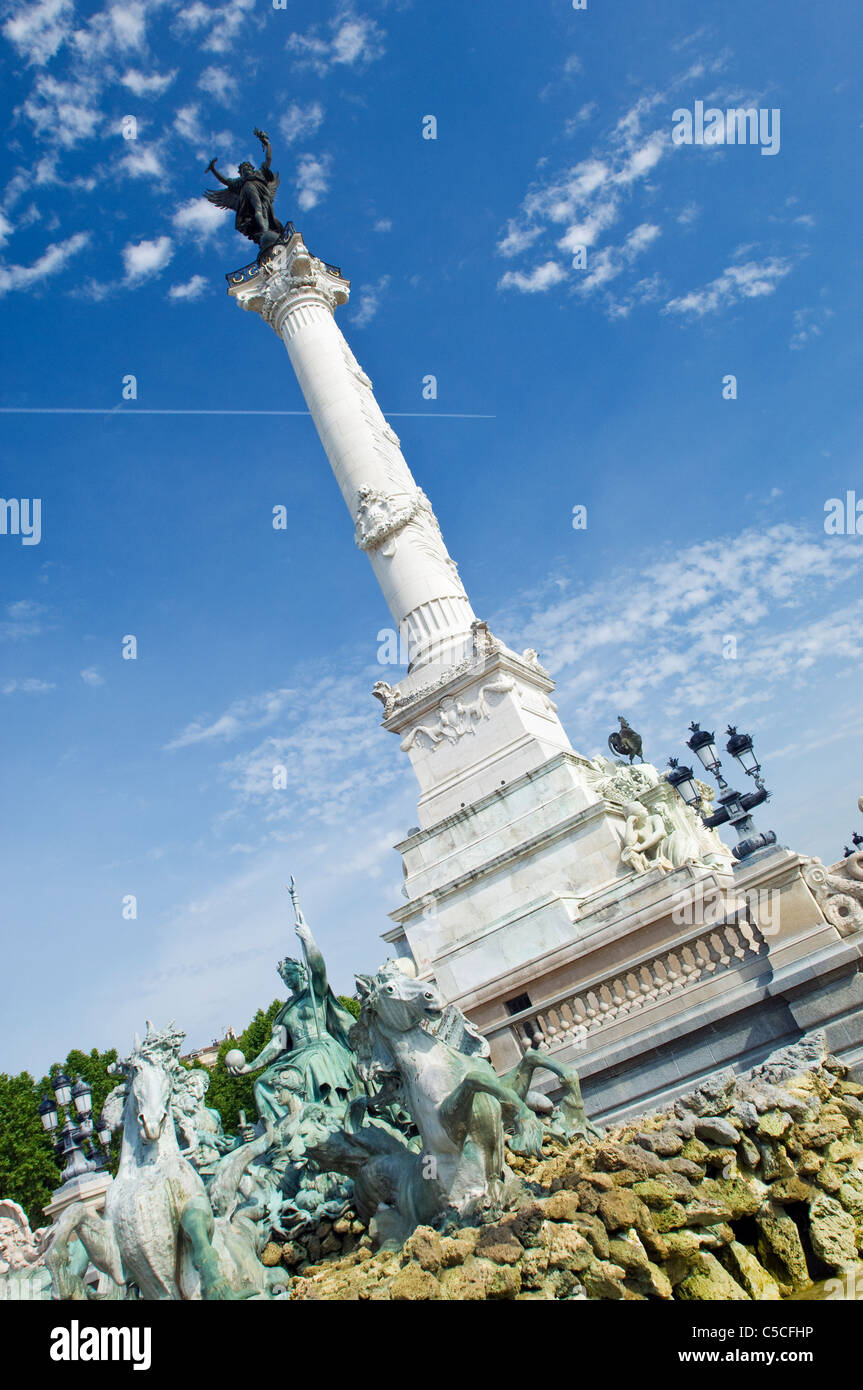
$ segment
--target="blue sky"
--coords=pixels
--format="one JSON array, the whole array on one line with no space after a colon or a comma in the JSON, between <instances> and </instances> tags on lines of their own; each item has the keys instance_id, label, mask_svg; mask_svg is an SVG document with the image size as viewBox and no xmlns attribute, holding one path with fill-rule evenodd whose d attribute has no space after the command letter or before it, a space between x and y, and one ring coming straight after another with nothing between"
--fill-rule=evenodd
<instances>
[{"instance_id":1,"label":"blue sky","mask_svg":"<svg viewBox=\"0 0 863 1390\"><path fill-rule=\"evenodd\" d=\"M832 861L849 839L863 786L861 668L863 535L825 535L824 502L862 488L861 441L859 12L790 0L694 7L689 0L572 7L569 0L379 3L139 0L115 6L12 1L0 18L7 153L0 233L0 295L4 317L2 495L42 499L41 543L0 535L4 1022L0 1069L40 1068L72 1046L123 1046L145 1017L176 1020L198 1046L280 992L274 961L293 945L284 883L293 871L340 990L385 954L377 938L400 899L401 865L391 846L415 821L416 785L396 740L379 728L377 635L389 619L308 417L144 414L145 410L303 410L286 353L266 327L226 299L224 274L252 259L254 248L200 198L210 157L225 171L258 151L252 127L268 129L282 183L276 209L354 283L340 323L400 435L410 467L431 497L476 609L513 646L535 645L557 678L561 713L576 749L593 756L625 712L656 763L681 752L689 720L753 731L774 799L759 818L792 847ZM673 145L672 114L697 102L781 111L781 147ZM273 763L289 767L289 789L271 790ZM271 529L275 504L288 507L288 531ZM123 635L137 636L138 660L122 660ZM572 529L574 505L588 506L587 530ZM437 400L421 398L427 373L438 378ZM121 916L126 894L138 898L137 920ZM437 140L421 138L425 116L437 117ZM137 378L137 400L121 399L126 375ZM722 397L725 375L737 376L737 400Z\"/></svg>"}]
</instances>

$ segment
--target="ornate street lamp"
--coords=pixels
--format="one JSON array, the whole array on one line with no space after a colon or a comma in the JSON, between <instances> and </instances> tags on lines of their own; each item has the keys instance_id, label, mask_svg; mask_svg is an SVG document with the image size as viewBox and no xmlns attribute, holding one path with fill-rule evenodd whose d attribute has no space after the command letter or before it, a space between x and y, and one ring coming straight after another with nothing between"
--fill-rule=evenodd
<instances>
[{"instance_id":1,"label":"ornate street lamp","mask_svg":"<svg viewBox=\"0 0 863 1390\"><path fill-rule=\"evenodd\" d=\"M67 1110L55 1144L55 1155L64 1165L61 1177L61 1184L97 1171L104 1167L104 1159L93 1147L90 1137L94 1131L91 1087L79 1075L74 1086L62 1071L51 1081L56 1101L45 1095L37 1108L43 1128L48 1134L57 1130L60 1115ZM101 1141L107 1146L101 1132L101 1126L107 1131L107 1143L110 1143L110 1132L105 1122L99 1120L96 1126ZM87 1140L87 1151L83 1148Z\"/></svg>"},{"instance_id":2,"label":"ornate street lamp","mask_svg":"<svg viewBox=\"0 0 863 1390\"><path fill-rule=\"evenodd\" d=\"M700 795L695 780L692 768L687 766L679 766L677 759L671 757L668 761L669 771L666 775L667 780L678 792L687 805L694 809L698 807L700 800Z\"/></svg>"},{"instance_id":3,"label":"ornate street lamp","mask_svg":"<svg viewBox=\"0 0 863 1390\"><path fill-rule=\"evenodd\" d=\"M58 1107L64 1109L70 1105L71 1101L71 1083L64 1073L60 1072L52 1081L52 1086Z\"/></svg>"},{"instance_id":4,"label":"ornate street lamp","mask_svg":"<svg viewBox=\"0 0 863 1390\"><path fill-rule=\"evenodd\" d=\"M757 832L750 811L768 799L769 794L760 778L760 766L755 755L751 735L739 734L734 726L728 726L727 752L734 757L747 775L754 778L758 790L742 794L730 787L722 774L714 734L700 728L697 722L689 725L690 735L686 745L718 783L721 793L716 811L707 816L699 811L700 799L691 768L678 766L677 759L670 759L667 779L690 808L698 811L704 824L711 829L726 824L733 825L739 840L732 852L740 862L758 851L776 843L775 831Z\"/></svg>"},{"instance_id":5,"label":"ornate street lamp","mask_svg":"<svg viewBox=\"0 0 863 1390\"><path fill-rule=\"evenodd\" d=\"M38 1111L43 1128L47 1132L52 1132L56 1129L58 1121L58 1109L54 1100L50 1097L45 1095L38 1107Z\"/></svg>"}]
</instances>

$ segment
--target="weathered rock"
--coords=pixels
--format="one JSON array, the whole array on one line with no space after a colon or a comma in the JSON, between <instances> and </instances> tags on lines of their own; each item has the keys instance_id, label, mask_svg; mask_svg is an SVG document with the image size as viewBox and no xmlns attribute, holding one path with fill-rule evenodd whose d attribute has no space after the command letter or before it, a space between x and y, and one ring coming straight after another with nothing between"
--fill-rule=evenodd
<instances>
[{"instance_id":1,"label":"weathered rock","mask_svg":"<svg viewBox=\"0 0 863 1390\"><path fill-rule=\"evenodd\" d=\"M816 1182L819 1187L832 1194L838 1193L845 1176L844 1170L833 1163L825 1160L817 1173Z\"/></svg>"},{"instance_id":2,"label":"weathered rock","mask_svg":"<svg viewBox=\"0 0 863 1390\"><path fill-rule=\"evenodd\" d=\"M577 1228L549 1222L544 1230L548 1255L548 1269L580 1272L596 1261L596 1256L593 1247Z\"/></svg>"},{"instance_id":3,"label":"weathered rock","mask_svg":"<svg viewBox=\"0 0 863 1390\"><path fill-rule=\"evenodd\" d=\"M661 1179L646 1179L635 1184L632 1190L651 1210L658 1210L666 1207L676 1200L679 1194L669 1181ZM691 1192L691 1185L687 1184Z\"/></svg>"},{"instance_id":4,"label":"weathered rock","mask_svg":"<svg viewBox=\"0 0 863 1390\"><path fill-rule=\"evenodd\" d=\"M650 1161L647 1156L647 1151L634 1144L623 1144L605 1141L598 1149L595 1156L595 1165L597 1172L616 1173L625 1170L633 1171L643 1178L650 1175Z\"/></svg>"},{"instance_id":5,"label":"weathered rock","mask_svg":"<svg viewBox=\"0 0 863 1390\"><path fill-rule=\"evenodd\" d=\"M688 1301L749 1301L749 1296L744 1290L712 1254L702 1252L696 1257L695 1268L676 1286L676 1298Z\"/></svg>"},{"instance_id":6,"label":"weathered rock","mask_svg":"<svg viewBox=\"0 0 863 1390\"><path fill-rule=\"evenodd\" d=\"M548 1265L548 1251L542 1247L536 1247L526 1251L520 1265L521 1284L523 1290L538 1290L542 1288L547 1275Z\"/></svg>"},{"instance_id":7,"label":"weathered rock","mask_svg":"<svg viewBox=\"0 0 863 1390\"><path fill-rule=\"evenodd\" d=\"M711 1150L705 1161L706 1168L714 1173L719 1173L725 1176L732 1176L737 1170L737 1151L730 1147L720 1147Z\"/></svg>"},{"instance_id":8,"label":"weathered rock","mask_svg":"<svg viewBox=\"0 0 863 1390\"><path fill-rule=\"evenodd\" d=\"M274 1267L278 1265L282 1262L282 1247L276 1243L271 1241L264 1248L260 1256L261 1263L267 1267Z\"/></svg>"},{"instance_id":9,"label":"weathered rock","mask_svg":"<svg viewBox=\"0 0 863 1390\"><path fill-rule=\"evenodd\" d=\"M761 1154L758 1148L747 1135L743 1134L738 1147L738 1155L741 1163L748 1168L753 1169L757 1168L761 1160Z\"/></svg>"},{"instance_id":10,"label":"weathered rock","mask_svg":"<svg viewBox=\"0 0 863 1390\"><path fill-rule=\"evenodd\" d=\"M514 1298L521 1288L521 1277L517 1267L496 1265L490 1261L471 1256L465 1264L455 1268L445 1270L440 1280L446 1299L471 1301Z\"/></svg>"},{"instance_id":11,"label":"weathered rock","mask_svg":"<svg viewBox=\"0 0 863 1390\"><path fill-rule=\"evenodd\" d=\"M707 1145L703 1143L700 1139L693 1137L686 1141L681 1152L683 1158L696 1164L703 1165L707 1157L711 1151Z\"/></svg>"},{"instance_id":12,"label":"weathered rock","mask_svg":"<svg viewBox=\"0 0 863 1390\"><path fill-rule=\"evenodd\" d=\"M691 1182L699 1182L705 1175L705 1170L702 1165L682 1156L668 1160L667 1166L669 1170L685 1177ZM756 1151L756 1162L759 1160Z\"/></svg>"},{"instance_id":13,"label":"weathered rock","mask_svg":"<svg viewBox=\"0 0 863 1390\"><path fill-rule=\"evenodd\" d=\"M672 1128L667 1128L656 1131L645 1131L638 1133L635 1137L635 1143L661 1157L671 1157L679 1154L683 1146L684 1141L679 1132Z\"/></svg>"},{"instance_id":14,"label":"weathered rock","mask_svg":"<svg viewBox=\"0 0 863 1390\"><path fill-rule=\"evenodd\" d=\"M540 1220L544 1218L553 1221L573 1221L580 1211L579 1196L577 1192L567 1191L562 1190L537 1205L540 1215Z\"/></svg>"},{"instance_id":15,"label":"weathered rock","mask_svg":"<svg viewBox=\"0 0 863 1390\"><path fill-rule=\"evenodd\" d=\"M393 1301L424 1301L437 1300L442 1297L441 1285L430 1271L421 1267L416 1261L410 1261L391 1281L389 1295Z\"/></svg>"},{"instance_id":16,"label":"weathered rock","mask_svg":"<svg viewBox=\"0 0 863 1390\"><path fill-rule=\"evenodd\" d=\"M772 1109L761 1115L758 1125L758 1134L768 1139L782 1139L792 1127L793 1123L791 1115L784 1111Z\"/></svg>"},{"instance_id":17,"label":"weathered rock","mask_svg":"<svg viewBox=\"0 0 863 1390\"><path fill-rule=\"evenodd\" d=\"M822 1192L817 1194L810 1205L810 1239L814 1253L828 1265L837 1270L842 1270L856 1264L858 1259L857 1251L856 1224L851 1214L835 1199Z\"/></svg>"},{"instance_id":18,"label":"weathered rock","mask_svg":"<svg viewBox=\"0 0 863 1390\"><path fill-rule=\"evenodd\" d=\"M660 1234L664 1234L674 1231L687 1225L687 1212L683 1205L675 1200L661 1210L657 1210L653 1214L654 1225Z\"/></svg>"},{"instance_id":19,"label":"weathered rock","mask_svg":"<svg viewBox=\"0 0 863 1390\"><path fill-rule=\"evenodd\" d=\"M699 1186L699 1197L718 1203L727 1211L730 1220L737 1220L743 1217L755 1215L763 1203L765 1190L763 1184L757 1182L753 1179L736 1177L725 1179L721 1178L707 1179Z\"/></svg>"},{"instance_id":20,"label":"weathered rock","mask_svg":"<svg viewBox=\"0 0 863 1390\"><path fill-rule=\"evenodd\" d=\"M778 1301L781 1295L778 1285L749 1250L737 1241L733 1241L728 1244L721 1257L724 1264L735 1280L745 1291L753 1301Z\"/></svg>"},{"instance_id":21,"label":"weathered rock","mask_svg":"<svg viewBox=\"0 0 863 1390\"><path fill-rule=\"evenodd\" d=\"M759 1120L758 1110L751 1101L736 1100L730 1114L730 1118L734 1119L740 1126L742 1130L751 1130L757 1127Z\"/></svg>"},{"instance_id":22,"label":"weathered rock","mask_svg":"<svg viewBox=\"0 0 863 1390\"><path fill-rule=\"evenodd\" d=\"M729 1208L722 1202L699 1198L687 1205L685 1209L687 1227L704 1226L712 1226L727 1221L730 1216Z\"/></svg>"},{"instance_id":23,"label":"weathered rock","mask_svg":"<svg viewBox=\"0 0 863 1390\"><path fill-rule=\"evenodd\" d=\"M436 1231L427 1226L419 1226L408 1238L403 1247L403 1254L407 1260L414 1260L422 1270L436 1273L443 1265L443 1253L441 1237Z\"/></svg>"},{"instance_id":24,"label":"weathered rock","mask_svg":"<svg viewBox=\"0 0 863 1390\"><path fill-rule=\"evenodd\" d=\"M725 1145L729 1144L733 1146L737 1144L739 1137L739 1132L729 1119L719 1116L713 1115L703 1117L697 1120L695 1126L695 1136L701 1141Z\"/></svg>"},{"instance_id":25,"label":"weathered rock","mask_svg":"<svg viewBox=\"0 0 863 1390\"><path fill-rule=\"evenodd\" d=\"M609 1257L609 1238L605 1226L599 1217L585 1213L578 1213L573 1219L573 1224L588 1241L599 1259L606 1261Z\"/></svg>"},{"instance_id":26,"label":"weathered rock","mask_svg":"<svg viewBox=\"0 0 863 1390\"><path fill-rule=\"evenodd\" d=\"M793 1163L781 1142L762 1139L758 1145L761 1156L761 1171L765 1181L770 1182L776 1179L794 1176L795 1171Z\"/></svg>"},{"instance_id":27,"label":"weathered rock","mask_svg":"<svg viewBox=\"0 0 863 1390\"><path fill-rule=\"evenodd\" d=\"M503 1226L490 1226L483 1229L475 1248L475 1255L489 1260L496 1264L513 1265L518 1263L524 1252L524 1246L516 1239L511 1230Z\"/></svg>"},{"instance_id":28,"label":"weathered rock","mask_svg":"<svg viewBox=\"0 0 863 1390\"><path fill-rule=\"evenodd\" d=\"M674 1114L683 1120L690 1114L697 1116L721 1114L730 1109L737 1084L737 1077L729 1067L707 1079L691 1092L677 1100L674 1105Z\"/></svg>"},{"instance_id":29,"label":"weathered rock","mask_svg":"<svg viewBox=\"0 0 863 1390\"><path fill-rule=\"evenodd\" d=\"M625 1285L625 1272L623 1268L611 1262L596 1261L583 1275L584 1286L589 1298L619 1300L626 1298L627 1292Z\"/></svg>"},{"instance_id":30,"label":"weathered rock","mask_svg":"<svg viewBox=\"0 0 863 1390\"><path fill-rule=\"evenodd\" d=\"M863 1222L863 1170L851 1168L846 1173L843 1181L838 1190L838 1198L843 1207L859 1222Z\"/></svg>"},{"instance_id":31,"label":"weathered rock","mask_svg":"<svg viewBox=\"0 0 863 1390\"><path fill-rule=\"evenodd\" d=\"M802 1149L797 1160L798 1170L803 1177L814 1177L821 1169L825 1161L822 1155L811 1149Z\"/></svg>"},{"instance_id":32,"label":"weathered rock","mask_svg":"<svg viewBox=\"0 0 863 1390\"><path fill-rule=\"evenodd\" d=\"M774 1182L769 1189L770 1199L783 1206L808 1202L812 1198L813 1192L812 1187L797 1175Z\"/></svg>"},{"instance_id":33,"label":"weathered rock","mask_svg":"<svg viewBox=\"0 0 863 1390\"><path fill-rule=\"evenodd\" d=\"M789 1285L795 1289L802 1289L811 1281L804 1251L796 1224L780 1207L767 1204L756 1218L759 1234L757 1245L759 1259L764 1267L781 1283Z\"/></svg>"},{"instance_id":34,"label":"weathered rock","mask_svg":"<svg viewBox=\"0 0 863 1390\"><path fill-rule=\"evenodd\" d=\"M638 1227L648 1219L647 1209L642 1201L634 1194L626 1190L616 1189L600 1195L598 1213L609 1232L633 1226Z\"/></svg>"}]
</instances>

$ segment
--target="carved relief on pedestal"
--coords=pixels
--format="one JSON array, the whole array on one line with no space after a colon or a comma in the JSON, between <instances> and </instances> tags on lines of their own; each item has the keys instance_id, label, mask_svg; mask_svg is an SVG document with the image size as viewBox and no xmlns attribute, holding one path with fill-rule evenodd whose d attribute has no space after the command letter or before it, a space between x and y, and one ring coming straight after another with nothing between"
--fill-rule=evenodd
<instances>
[{"instance_id":1,"label":"carved relief on pedestal","mask_svg":"<svg viewBox=\"0 0 863 1390\"><path fill-rule=\"evenodd\" d=\"M804 879L820 907L826 919L844 935L863 929L863 852L857 852L827 867L816 857L810 858L804 870Z\"/></svg>"},{"instance_id":2,"label":"carved relief on pedestal","mask_svg":"<svg viewBox=\"0 0 863 1390\"><path fill-rule=\"evenodd\" d=\"M438 706L435 722L430 725L419 724L402 740L401 747L406 753L416 744L427 747L433 751L444 742L455 743L467 734L474 734L478 723L491 717L492 711L488 703L488 696L509 694L515 687L515 683L510 677L502 675L482 686L476 700L464 701L458 696L446 696Z\"/></svg>"},{"instance_id":3,"label":"carved relief on pedestal","mask_svg":"<svg viewBox=\"0 0 863 1390\"><path fill-rule=\"evenodd\" d=\"M704 826L700 818L683 803L678 795L650 763L629 767L600 756L592 761L589 779L601 797L622 809L626 815L621 860L639 873L651 868L660 868L667 872L688 863L726 869L732 864L731 853L713 830ZM704 786L704 794L711 790Z\"/></svg>"}]
</instances>

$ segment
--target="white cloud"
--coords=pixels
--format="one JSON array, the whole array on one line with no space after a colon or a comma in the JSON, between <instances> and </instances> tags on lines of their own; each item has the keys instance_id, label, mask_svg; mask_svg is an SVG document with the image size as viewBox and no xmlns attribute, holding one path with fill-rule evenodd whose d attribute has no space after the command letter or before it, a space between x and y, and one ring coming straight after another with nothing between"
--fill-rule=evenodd
<instances>
[{"instance_id":1,"label":"white cloud","mask_svg":"<svg viewBox=\"0 0 863 1390\"><path fill-rule=\"evenodd\" d=\"M808 308L802 308L793 312L793 329L789 344L791 350L800 351L814 339L822 335L823 327L832 316L832 311L827 309L816 310Z\"/></svg>"},{"instance_id":2,"label":"white cloud","mask_svg":"<svg viewBox=\"0 0 863 1390\"><path fill-rule=\"evenodd\" d=\"M146 43L146 10L144 5L123 0L96 14L88 22L86 26L75 30L71 40L81 57L88 62L111 56L118 52L123 53L144 48Z\"/></svg>"},{"instance_id":3,"label":"white cloud","mask_svg":"<svg viewBox=\"0 0 863 1390\"><path fill-rule=\"evenodd\" d=\"M288 144L315 134L323 120L325 112L320 102L314 101L303 107L294 102L279 120L279 129L283 139Z\"/></svg>"},{"instance_id":4,"label":"white cloud","mask_svg":"<svg viewBox=\"0 0 863 1390\"><path fill-rule=\"evenodd\" d=\"M104 678L97 667L89 667L81 670L80 674L81 680L87 685L93 687L104 685Z\"/></svg>"},{"instance_id":5,"label":"white cloud","mask_svg":"<svg viewBox=\"0 0 863 1390\"><path fill-rule=\"evenodd\" d=\"M33 693L37 694L46 693L56 688L55 684L34 678L9 678L0 683L0 693L7 696L16 693Z\"/></svg>"},{"instance_id":6,"label":"white cloud","mask_svg":"<svg viewBox=\"0 0 863 1390\"><path fill-rule=\"evenodd\" d=\"M743 300L766 296L774 293L779 283L790 271L792 266L790 261L774 257L761 262L750 261L729 266L715 279L700 289L691 291L668 302L663 312L687 315L699 318L711 313L716 313Z\"/></svg>"},{"instance_id":7,"label":"white cloud","mask_svg":"<svg viewBox=\"0 0 863 1390\"><path fill-rule=\"evenodd\" d=\"M175 19L176 28L181 33L201 33L209 27L209 32L201 38L201 47L205 52L228 53L232 51L238 39L245 35L251 39L262 22L256 0L230 0L224 5L205 4L195 0L193 4L182 5Z\"/></svg>"},{"instance_id":8,"label":"white cloud","mask_svg":"<svg viewBox=\"0 0 863 1390\"><path fill-rule=\"evenodd\" d=\"M391 231L393 224L391 219L387 218L381 218L376 221L373 226L373 231L380 233L385 233Z\"/></svg>"},{"instance_id":9,"label":"white cloud","mask_svg":"<svg viewBox=\"0 0 863 1390\"><path fill-rule=\"evenodd\" d=\"M206 92L220 102L229 103L237 92L237 81L227 69L213 65L206 68L200 75L198 82L198 88Z\"/></svg>"},{"instance_id":10,"label":"white cloud","mask_svg":"<svg viewBox=\"0 0 863 1390\"><path fill-rule=\"evenodd\" d=\"M172 286L169 292L169 298L175 300L194 300L200 298L208 286L208 282L204 276L196 274L189 281Z\"/></svg>"},{"instance_id":11,"label":"white cloud","mask_svg":"<svg viewBox=\"0 0 863 1390\"><path fill-rule=\"evenodd\" d=\"M70 37L74 11L73 0L39 0L39 3L18 5L16 12L3 24L3 33L29 64L41 66L47 63Z\"/></svg>"},{"instance_id":12,"label":"white cloud","mask_svg":"<svg viewBox=\"0 0 863 1390\"><path fill-rule=\"evenodd\" d=\"M501 636L516 630L520 640L536 648L557 677L559 697L578 713L579 727L622 710L649 706L657 723L684 724L704 709L734 710L747 703L772 701L784 708L795 689L805 694L812 681L812 668L859 670L863 648L863 600L852 598L846 590L863 572L863 551L853 537L825 537L807 527L784 524L700 542L679 551L648 555L640 569L636 557L625 571L604 573L596 583L570 590L567 581L547 583L549 597L525 594L491 622ZM723 641L730 633L737 641L737 660L723 660Z\"/></svg>"},{"instance_id":13,"label":"white cloud","mask_svg":"<svg viewBox=\"0 0 863 1390\"><path fill-rule=\"evenodd\" d=\"M2 212L0 212L0 247L2 247L14 230L13 224L8 220Z\"/></svg>"},{"instance_id":14,"label":"white cloud","mask_svg":"<svg viewBox=\"0 0 863 1390\"><path fill-rule=\"evenodd\" d=\"M165 746L169 751L200 743L233 741L248 731L264 727L273 722L283 711L289 702L296 698L297 692L287 687L236 701L221 716L209 722L195 720Z\"/></svg>"},{"instance_id":15,"label":"white cloud","mask_svg":"<svg viewBox=\"0 0 863 1390\"><path fill-rule=\"evenodd\" d=\"M319 75L323 76L334 66L365 67L382 56L384 34L372 18L350 14L343 14L329 24L333 36L329 39L321 38L317 27L304 34L292 33L287 42L287 50L296 55L296 66L310 67Z\"/></svg>"},{"instance_id":16,"label":"white cloud","mask_svg":"<svg viewBox=\"0 0 863 1390\"><path fill-rule=\"evenodd\" d=\"M156 239L127 244L123 249L122 254L125 271L126 283L135 284L161 272L173 257L173 245L171 239L164 235Z\"/></svg>"},{"instance_id":17,"label":"white cloud","mask_svg":"<svg viewBox=\"0 0 863 1390\"><path fill-rule=\"evenodd\" d=\"M129 177L161 177L164 167L160 145L145 145L135 141L130 141L126 152L118 167Z\"/></svg>"},{"instance_id":18,"label":"white cloud","mask_svg":"<svg viewBox=\"0 0 863 1390\"><path fill-rule=\"evenodd\" d=\"M8 640L15 641L39 635L43 630L43 621L46 611L44 606L33 600L26 599L14 601L5 605L5 619L0 622L0 640Z\"/></svg>"},{"instance_id":19,"label":"white cloud","mask_svg":"<svg viewBox=\"0 0 863 1390\"><path fill-rule=\"evenodd\" d=\"M296 181L298 205L301 211L307 211L315 207L329 190L329 176L332 159L327 155L316 157L310 154L304 154L299 161Z\"/></svg>"},{"instance_id":20,"label":"white cloud","mask_svg":"<svg viewBox=\"0 0 863 1390\"><path fill-rule=\"evenodd\" d=\"M542 229L539 225L529 226L523 225L517 219L512 219L507 225L507 229L505 234L498 243L498 252L505 257L513 257L521 254L531 246L542 233Z\"/></svg>"},{"instance_id":21,"label":"white cloud","mask_svg":"<svg viewBox=\"0 0 863 1390\"><path fill-rule=\"evenodd\" d=\"M90 240L90 233L80 231L61 243L50 245L39 259L30 266L10 265L0 265L0 295L19 289L27 289L62 270L69 260L85 247Z\"/></svg>"},{"instance_id":22,"label":"white cloud","mask_svg":"<svg viewBox=\"0 0 863 1390\"><path fill-rule=\"evenodd\" d=\"M74 147L79 141L92 138L104 119L99 106L99 87L91 78L82 78L76 81L62 82L47 73L41 73L38 77L31 92L20 109L32 125L37 136L48 139L66 149Z\"/></svg>"},{"instance_id":23,"label":"white cloud","mask_svg":"<svg viewBox=\"0 0 863 1390\"><path fill-rule=\"evenodd\" d=\"M172 221L174 227L179 233L192 236L199 242L206 241L220 231L226 224L230 225L224 210L201 198L192 198L182 205L173 216Z\"/></svg>"},{"instance_id":24,"label":"white cloud","mask_svg":"<svg viewBox=\"0 0 863 1390\"><path fill-rule=\"evenodd\" d=\"M498 288L503 289L513 288L525 293L543 292L566 279L566 273L557 262L549 260L528 273L517 271L506 272L498 282Z\"/></svg>"},{"instance_id":25,"label":"white cloud","mask_svg":"<svg viewBox=\"0 0 863 1390\"><path fill-rule=\"evenodd\" d=\"M352 323L359 328L367 326L376 315L380 306L381 297L389 285L391 278L387 275L383 275L375 284L363 286L359 293L356 311L351 316Z\"/></svg>"},{"instance_id":26,"label":"white cloud","mask_svg":"<svg viewBox=\"0 0 863 1390\"><path fill-rule=\"evenodd\" d=\"M177 74L177 70L173 69L168 73L164 74L154 73L146 75L135 69L129 68L120 80L136 97L160 97L173 82Z\"/></svg>"}]
</instances>

